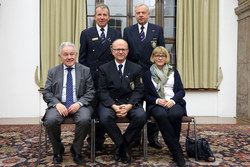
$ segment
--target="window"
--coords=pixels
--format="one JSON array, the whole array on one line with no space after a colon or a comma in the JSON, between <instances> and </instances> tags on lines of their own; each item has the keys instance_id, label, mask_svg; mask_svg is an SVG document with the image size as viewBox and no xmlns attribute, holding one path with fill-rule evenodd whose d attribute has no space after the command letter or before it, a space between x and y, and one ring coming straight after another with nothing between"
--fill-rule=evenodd
<instances>
[{"instance_id":1,"label":"window","mask_svg":"<svg viewBox=\"0 0 250 167\"><path fill-rule=\"evenodd\" d=\"M135 14L135 10L134 12L135 6L139 3L143 3L149 6L150 16L149 22L152 23L157 24L163 27L164 33L165 42L165 46L170 54L171 58L170 63L175 66L176 64L176 48L175 43L176 45L176 10L177 6L176 4L176 0L119 0L121 1L113 0L87 0L87 28L91 27L95 25L94 17L95 9L95 5L99 3L103 3L109 6L110 12L110 17L109 26L115 28L123 34L123 29L128 26L132 25L136 23Z\"/></svg>"}]
</instances>

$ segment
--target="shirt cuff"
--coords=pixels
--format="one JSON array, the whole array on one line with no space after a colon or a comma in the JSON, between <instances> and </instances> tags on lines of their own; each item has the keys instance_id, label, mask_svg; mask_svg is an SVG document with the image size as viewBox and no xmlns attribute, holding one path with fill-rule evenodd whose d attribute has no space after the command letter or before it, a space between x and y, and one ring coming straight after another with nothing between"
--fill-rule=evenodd
<instances>
[{"instance_id":1,"label":"shirt cuff","mask_svg":"<svg viewBox=\"0 0 250 167\"><path fill-rule=\"evenodd\" d=\"M82 108L83 104L80 102L78 102Z\"/></svg>"},{"instance_id":2,"label":"shirt cuff","mask_svg":"<svg viewBox=\"0 0 250 167\"><path fill-rule=\"evenodd\" d=\"M158 104L158 102L160 98L157 98L155 103Z\"/></svg>"},{"instance_id":3,"label":"shirt cuff","mask_svg":"<svg viewBox=\"0 0 250 167\"><path fill-rule=\"evenodd\" d=\"M174 105L176 104L174 100L172 99L169 100L172 101Z\"/></svg>"}]
</instances>

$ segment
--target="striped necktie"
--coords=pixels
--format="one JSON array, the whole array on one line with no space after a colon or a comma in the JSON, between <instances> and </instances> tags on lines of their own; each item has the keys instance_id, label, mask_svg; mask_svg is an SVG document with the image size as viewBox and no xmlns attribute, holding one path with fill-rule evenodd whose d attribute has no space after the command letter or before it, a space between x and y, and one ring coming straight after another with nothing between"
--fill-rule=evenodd
<instances>
[{"instance_id":1,"label":"striped necktie","mask_svg":"<svg viewBox=\"0 0 250 167\"><path fill-rule=\"evenodd\" d=\"M105 37L104 28L99 29L102 31L100 37L102 41L102 44L105 43L106 39L105 41Z\"/></svg>"},{"instance_id":2,"label":"striped necktie","mask_svg":"<svg viewBox=\"0 0 250 167\"><path fill-rule=\"evenodd\" d=\"M139 35L140 35L140 39L142 43L145 39L145 34L143 30L144 30L144 26L141 26L141 31Z\"/></svg>"}]
</instances>

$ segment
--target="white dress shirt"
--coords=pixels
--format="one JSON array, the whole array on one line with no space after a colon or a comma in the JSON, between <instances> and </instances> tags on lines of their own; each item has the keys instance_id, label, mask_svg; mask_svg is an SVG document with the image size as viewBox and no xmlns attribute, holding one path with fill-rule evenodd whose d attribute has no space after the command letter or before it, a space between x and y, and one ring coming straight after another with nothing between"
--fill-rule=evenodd
<instances>
[{"instance_id":1,"label":"white dress shirt","mask_svg":"<svg viewBox=\"0 0 250 167\"><path fill-rule=\"evenodd\" d=\"M123 75L124 73L124 69L126 61L126 58L125 61L121 64L123 65L121 69ZM116 65L117 69L117 71L119 71L119 67L117 66L121 65L115 60Z\"/></svg>"},{"instance_id":2,"label":"white dress shirt","mask_svg":"<svg viewBox=\"0 0 250 167\"><path fill-rule=\"evenodd\" d=\"M147 31L148 27L148 21L145 25L143 25L144 27L143 32L144 30L145 38L146 38ZM142 25L138 24L138 27L139 32L140 34L141 30Z\"/></svg>"},{"instance_id":3,"label":"white dress shirt","mask_svg":"<svg viewBox=\"0 0 250 167\"><path fill-rule=\"evenodd\" d=\"M101 29L101 27L96 24L97 31L100 38L102 32ZM108 25L107 25L103 28L104 30L105 38L107 38Z\"/></svg>"}]
</instances>

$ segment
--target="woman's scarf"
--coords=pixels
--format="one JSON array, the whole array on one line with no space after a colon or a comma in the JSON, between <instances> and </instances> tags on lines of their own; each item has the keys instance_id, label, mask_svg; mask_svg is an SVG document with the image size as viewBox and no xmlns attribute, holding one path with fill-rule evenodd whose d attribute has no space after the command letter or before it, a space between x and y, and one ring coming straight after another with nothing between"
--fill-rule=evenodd
<instances>
[{"instance_id":1,"label":"woman's scarf","mask_svg":"<svg viewBox=\"0 0 250 167\"><path fill-rule=\"evenodd\" d=\"M167 64L165 64L161 70L154 64L150 67L150 71L152 75L152 77L154 81L157 85L156 89L158 93L161 98L165 99L164 86L168 80L169 76L173 71L173 67L171 65Z\"/></svg>"}]
</instances>

